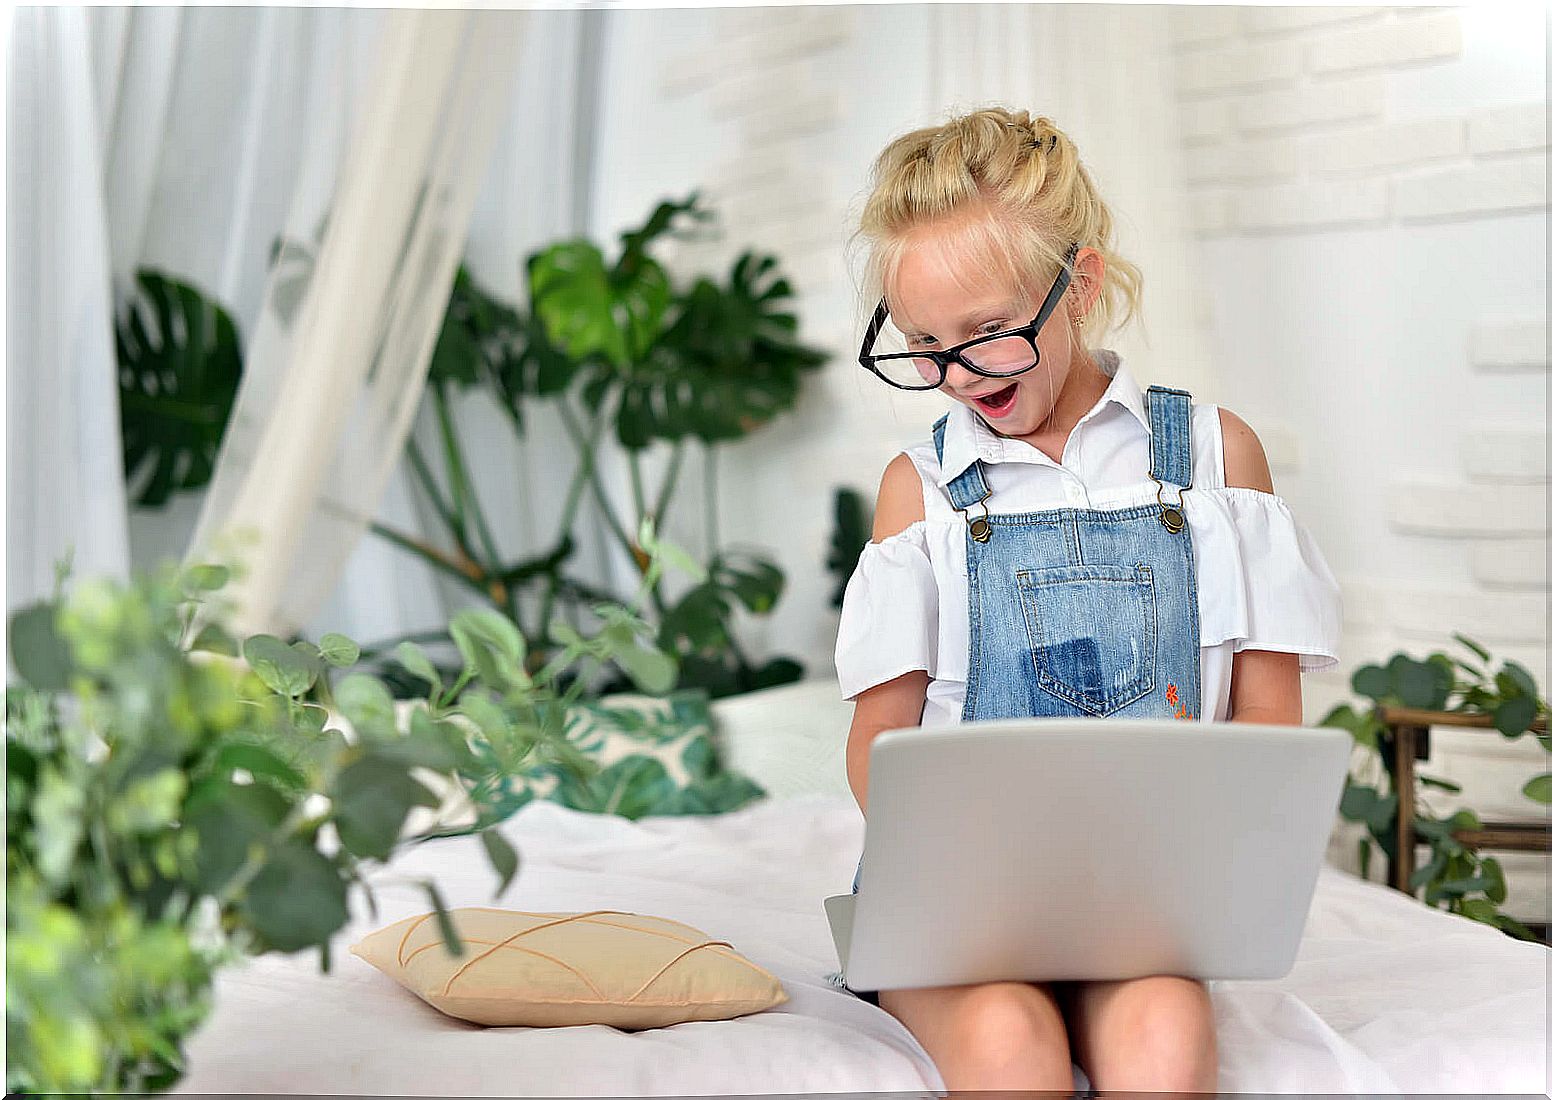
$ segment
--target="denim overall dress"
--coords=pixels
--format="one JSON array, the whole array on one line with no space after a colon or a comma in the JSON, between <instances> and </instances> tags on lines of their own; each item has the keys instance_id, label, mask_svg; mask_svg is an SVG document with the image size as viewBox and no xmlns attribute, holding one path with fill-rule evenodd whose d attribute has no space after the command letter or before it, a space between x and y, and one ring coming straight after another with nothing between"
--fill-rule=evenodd
<instances>
[{"instance_id":1,"label":"denim overall dress","mask_svg":"<svg viewBox=\"0 0 1552 1100\"><path fill-rule=\"evenodd\" d=\"M962 721L1019 717L1160 718L1198 719L1200 715L1200 655L1196 576L1191 537L1179 500L1192 481L1191 404L1189 392L1152 385L1147 392L1151 440L1151 479L1158 484L1155 503L1114 509L1064 508L1018 513L991 514L984 503L991 493L982 461L978 458L946 487L952 506L964 515L969 611L969 649ZM947 414L933 424L933 441L941 465ZM851 892L858 891L862 861L860 857ZM851 991L876 1004L876 993ZM1166 483L1174 487L1174 501L1166 501Z\"/></svg>"}]
</instances>

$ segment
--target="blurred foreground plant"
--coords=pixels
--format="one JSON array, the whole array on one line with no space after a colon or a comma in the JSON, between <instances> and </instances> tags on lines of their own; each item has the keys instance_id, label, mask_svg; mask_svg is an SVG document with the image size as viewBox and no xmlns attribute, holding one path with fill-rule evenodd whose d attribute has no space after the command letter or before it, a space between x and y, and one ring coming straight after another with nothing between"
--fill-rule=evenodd
<instances>
[{"instance_id":1,"label":"blurred foreground plant","mask_svg":"<svg viewBox=\"0 0 1552 1100\"><path fill-rule=\"evenodd\" d=\"M24 682L7 686L7 1088L10 1092L155 1090L170 1087L183 1072L182 1043L208 1014L214 972L245 955L318 949L323 969L330 966L330 938L347 922L349 893L358 888L376 914L368 872L406 844L440 835L436 821L424 831L406 827L417 806L431 812L456 794L475 807L477 834L503 892L517 871L518 855L493 827L502 812L480 802L489 773L515 772L529 759L550 759L584 775L595 769L563 737L566 709L583 687L582 675L557 696L556 675L578 660L619 663L645 692L668 691L677 673L672 658L656 650L636 607L660 575L663 552L647 524L639 537L652 556L634 606L596 605L605 625L593 639L562 629L565 648L534 674L525 670L526 642L514 624L493 610L463 610L450 624L464 667L450 683L408 642L397 655L426 685L425 697L399 708L383 682L357 671L333 683L330 675L357 662L358 646L339 633L292 644L261 634L238 643L224 631L214 598L230 576L225 566L165 567L126 586L93 578L61 592L68 568L61 569L54 599L19 612L10 619L10 651ZM421 881L449 944L462 949L434 881Z\"/></svg>"}]
</instances>

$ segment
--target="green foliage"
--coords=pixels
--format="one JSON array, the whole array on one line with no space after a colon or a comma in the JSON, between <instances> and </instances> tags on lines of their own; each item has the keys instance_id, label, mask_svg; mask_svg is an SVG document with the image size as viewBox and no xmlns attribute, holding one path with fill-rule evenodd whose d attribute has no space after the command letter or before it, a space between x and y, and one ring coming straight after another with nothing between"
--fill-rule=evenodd
<instances>
[{"instance_id":1,"label":"green foliage","mask_svg":"<svg viewBox=\"0 0 1552 1100\"><path fill-rule=\"evenodd\" d=\"M209 482L224 429L234 402L242 368L239 340L232 318L220 305L203 297L195 287L150 269L137 272L140 299L130 299L115 320L124 470L131 483L143 474L146 479L134 503L142 507L162 507L174 492L202 487Z\"/></svg>"},{"instance_id":2,"label":"green foliage","mask_svg":"<svg viewBox=\"0 0 1552 1100\"><path fill-rule=\"evenodd\" d=\"M862 496L856 490L842 486L836 490L834 498L834 521L826 567L837 580L831 596L831 606L838 609L842 606L846 585L856 569L865 545L870 539L871 520L865 508Z\"/></svg>"},{"instance_id":3,"label":"green foliage","mask_svg":"<svg viewBox=\"0 0 1552 1100\"><path fill-rule=\"evenodd\" d=\"M1437 650L1421 661L1399 652L1385 665L1364 665L1351 677L1354 692L1373 701L1363 712L1345 703L1332 709L1319 724L1347 729L1357 743L1379 756L1385 770L1387 791L1348 775L1339 809L1345 819L1364 825L1368 834L1359 843L1360 869L1367 876L1370 854L1376 845L1390 861L1396 857L1398 803L1392 750L1383 737L1377 708L1382 705L1488 715L1505 738L1519 738L1549 707L1529 671L1512 660L1490 675L1491 655L1478 643L1457 633L1453 637L1476 661ZM1444 819L1429 813L1419 797L1413 824L1415 835L1430 846L1430 858L1414 870L1407 887L1412 892L1422 889L1426 904L1440 906L1527 939L1534 937L1522 924L1498 909L1506 897L1503 871L1497 859L1482 856L1455 839L1458 832L1482 827L1476 813L1463 809ZM1524 794L1544 804L1552 790L1552 773L1542 773L1525 783ZM1418 775L1420 785L1459 794L1459 786L1445 779ZM1543 734L1538 740L1550 752L1552 740Z\"/></svg>"},{"instance_id":4,"label":"green foliage","mask_svg":"<svg viewBox=\"0 0 1552 1100\"><path fill-rule=\"evenodd\" d=\"M345 924L352 890L372 897L366 873L405 844L438 833L415 833L410 813L442 805L442 790L464 789L482 818L477 831L502 892L518 870L517 854L489 825L497 819L465 776L479 759L512 773L541 758L563 773L588 763L560 733L574 690L558 696L555 682L574 662L611 661L628 648L648 690L673 685L672 657L652 653L632 609L599 605L611 627L595 638L579 637L536 675L525 670L526 641L512 623L486 608L460 612L451 625L464 661L449 682L425 676L426 695L404 720L385 684L355 669L357 646L343 635L326 634L319 644L258 635L240 642L246 665L194 644L225 633L217 616L196 634L191 624L228 577L222 567L168 565L127 585L93 578L10 618L10 644L23 680L6 693L7 955L8 1092L137 1091L169 1088L181 1074L183 1040L207 1015L214 972L242 955L317 949L327 970L330 938ZM332 727L330 711L313 699L332 700L349 731ZM446 910L433 883L423 884L443 921ZM625 784L614 800L640 797Z\"/></svg>"},{"instance_id":5,"label":"green foliage","mask_svg":"<svg viewBox=\"0 0 1552 1100\"><path fill-rule=\"evenodd\" d=\"M580 765L540 753L518 772L504 770L480 751L464 776L482 792L480 801L487 809L476 829L511 813L535 798L548 799L577 810L636 818L647 815L714 814L737 809L766 794L757 783L724 767L712 741L713 720L705 688L684 688L662 698L618 696L603 700L578 702L565 711L564 738L582 761Z\"/></svg>"},{"instance_id":6,"label":"green foliage","mask_svg":"<svg viewBox=\"0 0 1552 1100\"><path fill-rule=\"evenodd\" d=\"M528 256L526 310L501 303L460 267L428 375L428 395L442 433L441 478L410 441L410 464L452 547L444 550L377 524L374 530L467 586L521 624L523 595L540 605L538 620L527 633L540 655L568 641L554 630L553 604L575 612L610 596L566 575L575 546L571 535L581 494L590 490L610 532L642 570L652 552L627 534L628 527L664 523L687 442L699 440L707 462L708 526L714 528L710 446L741 437L794 407L803 377L824 363L824 353L799 343L790 285L772 256L744 252L721 282L703 277L680 287L652 253L660 242L712 217L693 194L658 204L644 224L622 233L616 256L584 238L559 241ZM559 418L576 450L576 465L551 547L516 562L502 558L491 540L448 410L449 393L474 388L487 392L520 435L534 413ZM757 665L744 656L734 637L735 608L767 615L781 592L781 573L768 559L722 552L710 546L706 579L672 603L653 590L651 601L658 620L657 649L680 655L679 678L720 695L797 679L802 666L782 656ZM628 453L635 524L622 523L594 467L599 436L609 428ZM672 446L667 473L650 501L642 482L639 452L656 442ZM654 659L625 648L615 678L594 687L603 692L652 673ZM418 662L383 670L392 688L402 694L429 671ZM388 659L393 642L366 653L366 660Z\"/></svg>"}]
</instances>

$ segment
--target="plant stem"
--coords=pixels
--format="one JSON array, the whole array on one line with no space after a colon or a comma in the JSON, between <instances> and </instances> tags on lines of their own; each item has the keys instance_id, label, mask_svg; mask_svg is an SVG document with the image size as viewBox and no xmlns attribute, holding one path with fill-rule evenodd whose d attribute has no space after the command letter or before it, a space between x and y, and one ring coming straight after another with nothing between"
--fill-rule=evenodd
<instances>
[{"instance_id":1,"label":"plant stem","mask_svg":"<svg viewBox=\"0 0 1552 1100\"><path fill-rule=\"evenodd\" d=\"M597 416L590 424L586 438L579 450L577 465L571 480L556 537L557 544L569 534L580 500L581 492L592 476L597 440L603 424L603 416ZM538 625L539 637L548 639L548 627L556 592L560 582L557 569L548 576L545 592L542 599ZM568 411L566 394L562 393L557 400L562 409Z\"/></svg>"},{"instance_id":2,"label":"plant stem","mask_svg":"<svg viewBox=\"0 0 1552 1100\"><path fill-rule=\"evenodd\" d=\"M718 551L719 540L717 530L716 502L717 498L716 481L716 461L715 450L710 443L703 443L704 468L706 561L710 562L714 559Z\"/></svg>"},{"instance_id":3,"label":"plant stem","mask_svg":"<svg viewBox=\"0 0 1552 1100\"><path fill-rule=\"evenodd\" d=\"M594 471L590 471L589 480L597 503L606 522L621 544L634 561L633 543L615 516L605 493ZM560 407L561 420L578 451L586 450L582 435L568 409L562 403ZM595 421L601 421L605 415L601 410L595 417Z\"/></svg>"},{"instance_id":4,"label":"plant stem","mask_svg":"<svg viewBox=\"0 0 1552 1100\"><path fill-rule=\"evenodd\" d=\"M633 500L635 507L635 521L632 529L639 530L641 522L645 515L645 504L640 467L640 452L635 449L627 449L627 460L630 477Z\"/></svg>"},{"instance_id":5,"label":"plant stem","mask_svg":"<svg viewBox=\"0 0 1552 1100\"><path fill-rule=\"evenodd\" d=\"M432 388L433 398L453 486L456 513L462 518L466 504L473 518L486 555L486 560L493 566L501 560L493 537L467 473L461 449L448 405L445 387L439 385ZM487 567L486 574L493 570Z\"/></svg>"},{"instance_id":6,"label":"plant stem","mask_svg":"<svg viewBox=\"0 0 1552 1100\"><path fill-rule=\"evenodd\" d=\"M431 502L439 517L448 528L460 550L468 556L468 547L464 534L455 519L449 506L443 498L416 440L411 434L406 440L406 454L423 491Z\"/></svg>"},{"instance_id":7,"label":"plant stem","mask_svg":"<svg viewBox=\"0 0 1552 1100\"><path fill-rule=\"evenodd\" d=\"M683 436L674 442L668 468L653 513L658 532L660 533L664 530L666 510L676 484L685 449Z\"/></svg>"}]
</instances>

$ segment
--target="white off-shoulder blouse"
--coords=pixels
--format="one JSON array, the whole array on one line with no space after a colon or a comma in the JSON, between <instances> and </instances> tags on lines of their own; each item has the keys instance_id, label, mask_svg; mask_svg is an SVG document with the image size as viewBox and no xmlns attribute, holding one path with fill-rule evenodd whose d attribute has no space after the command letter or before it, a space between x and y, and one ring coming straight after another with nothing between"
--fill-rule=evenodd
<instances>
[{"instance_id":1,"label":"white off-shoulder blouse","mask_svg":"<svg viewBox=\"0 0 1552 1100\"><path fill-rule=\"evenodd\" d=\"M989 509L993 514L1067 507L1119 508L1156 503L1157 487L1149 476L1151 455L1146 396L1115 352L1100 349L1094 355L1112 381L1099 401L1072 429L1060 465L1030 443L996 434L972 408L957 402L949 409L941 467L930 437L904 450L922 479L925 517L884 540L867 544L844 592L834 661L843 699L915 669L925 670L930 678L921 726L957 725L963 710L969 641L964 515L953 510L945 486L977 457L988 463ZM1217 405L1192 403L1193 485L1181 498L1192 539L1199 607L1202 713L1219 722L1228 719L1233 654L1248 648L1300 654L1301 673L1335 667L1342 620L1341 591L1319 548L1279 495L1225 484L1221 423Z\"/></svg>"}]
</instances>

